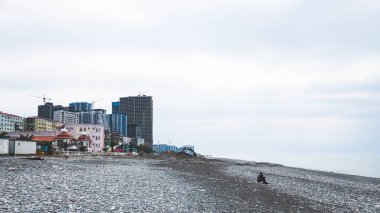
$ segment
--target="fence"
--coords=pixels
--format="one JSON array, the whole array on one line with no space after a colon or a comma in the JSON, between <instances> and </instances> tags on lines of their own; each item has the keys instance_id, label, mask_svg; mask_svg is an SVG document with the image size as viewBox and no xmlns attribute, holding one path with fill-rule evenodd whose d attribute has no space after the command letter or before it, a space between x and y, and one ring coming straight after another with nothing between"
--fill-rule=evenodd
<instances>
[{"instance_id":1,"label":"fence","mask_svg":"<svg viewBox=\"0 0 380 213\"><path fill-rule=\"evenodd\" d=\"M90 152L76 151L59 151L57 152L56 152L52 155L63 156L126 156L131 154L129 153L111 152L103 153Z\"/></svg>"}]
</instances>

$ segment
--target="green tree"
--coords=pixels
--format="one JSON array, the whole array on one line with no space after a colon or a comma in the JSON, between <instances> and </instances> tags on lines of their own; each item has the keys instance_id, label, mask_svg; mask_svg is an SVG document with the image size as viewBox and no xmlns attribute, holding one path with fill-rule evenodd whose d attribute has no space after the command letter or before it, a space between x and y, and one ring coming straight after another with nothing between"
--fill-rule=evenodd
<instances>
[{"instance_id":1,"label":"green tree","mask_svg":"<svg viewBox=\"0 0 380 213\"><path fill-rule=\"evenodd\" d=\"M129 145L130 150L128 151L132 153L133 149L137 149L138 151L138 146L135 140L136 139L132 139L132 140L129 144Z\"/></svg>"},{"instance_id":2,"label":"green tree","mask_svg":"<svg viewBox=\"0 0 380 213\"><path fill-rule=\"evenodd\" d=\"M145 153L152 153L153 151L153 149L149 146L145 144L142 146L142 151Z\"/></svg>"},{"instance_id":3,"label":"green tree","mask_svg":"<svg viewBox=\"0 0 380 213\"><path fill-rule=\"evenodd\" d=\"M8 133L4 131L0 132L0 138L7 138L10 136L7 136Z\"/></svg>"},{"instance_id":4,"label":"green tree","mask_svg":"<svg viewBox=\"0 0 380 213\"><path fill-rule=\"evenodd\" d=\"M114 148L118 146L123 142L123 138L117 133L112 133L105 139L106 143L105 145L110 147L111 148L111 152L114 152Z\"/></svg>"},{"instance_id":5,"label":"green tree","mask_svg":"<svg viewBox=\"0 0 380 213\"><path fill-rule=\"evenodd\" d=\"M148 153L152 153L153 151L151 147L145 144L141 144L139 145L137 144L135 139L134 139L129 143L130 151L131 152L132 152L132 148L137 149L137 151L139 154Z\"/></svg>"},{"instance_id":6,"label":"green tree","mask_svg":"<svg viewBox=\"0 0 380 213\"><path fill-rule=\"evenodd\" d=\"M18 140L27 141L33 140L32 139L34 135L30 135L28 134L26 135L20 134L20 138L19 136Z\"/></svg>"}]
</instances>

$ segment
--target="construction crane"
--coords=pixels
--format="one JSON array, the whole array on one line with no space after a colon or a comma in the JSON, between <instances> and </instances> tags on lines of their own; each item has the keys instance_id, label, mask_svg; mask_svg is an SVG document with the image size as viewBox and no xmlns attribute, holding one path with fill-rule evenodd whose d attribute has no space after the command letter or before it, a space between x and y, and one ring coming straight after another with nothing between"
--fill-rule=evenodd
<instances>
[{"instance_id":1,"label":"construction crane","mask_svg":"<svg viewBox=\"0 0 380 213\"><path fill-rule=\"evenodd\" d=\"M147 93L149 92L147 91L143 91L145 92L139 92L139 95L137 96L141 96L146 94Z\"/></svg>"},{"instance_id":2,"label":"construction crane","mask_svg":"<svg viewBox=\"0 0 380 213\"><path fill-rule=\"evenodd\" d=\"M38 96L30 95L29 96L42 99L44 104L46 103L46 100L51 101L49 100L53 100L52 99L45 96L45 93L43 97Z\"/></svg>"},{"instance_id":3,"label":"construction crane","mask_svg":"<svg viewBox=\"0 0 380 213\"><path fill-rule=\"evenodd\" d=\"M94 100L90 103L92 103L93 110L94 108L94 104L99 101L103 100L104 98L98 100Z\"/></svg>"}]
</instances>

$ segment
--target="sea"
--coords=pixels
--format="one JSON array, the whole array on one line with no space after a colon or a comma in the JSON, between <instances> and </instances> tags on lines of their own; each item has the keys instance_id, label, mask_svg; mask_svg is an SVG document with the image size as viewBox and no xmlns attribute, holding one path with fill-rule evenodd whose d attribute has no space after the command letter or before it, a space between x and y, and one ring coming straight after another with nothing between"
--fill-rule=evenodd
<instances>
[{"instance_id":1,"label":"sea","mask_svg":"<svg viewBox=\"0 0 380 213\"><path fill-rule=\"evenodd\" d=\"M267 155L235 156L222 156L226 158L244 160L258 162L265 162L279 164L290 167L294 167L329 172L363 176L369 177L380 178L380 156L376 155L332 155L330 154L322 155Z\"/></svg>"}]
</instances>

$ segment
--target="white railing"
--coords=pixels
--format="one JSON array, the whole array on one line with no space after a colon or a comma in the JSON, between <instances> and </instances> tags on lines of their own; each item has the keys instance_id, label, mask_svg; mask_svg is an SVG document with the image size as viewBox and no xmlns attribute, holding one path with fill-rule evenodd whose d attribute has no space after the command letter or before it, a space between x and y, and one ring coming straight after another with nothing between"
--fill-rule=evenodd
<instances>
[{"instance_id":1,"label":"white railing","mask_svg":"<svg viewBox=\"0 0 380 213\"><path fill-rule=\"evenodd\" d=\"M106 152L108 153L103 152L101 153L97 152L93 152L75 151L59 151L55 153L57 154L55 155L62 156L125 156L130 155L130 153L122 152Z\"/></svg>"}]
</instances>

